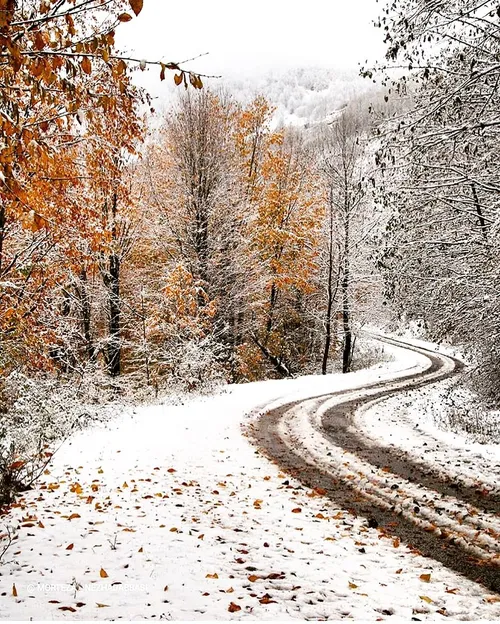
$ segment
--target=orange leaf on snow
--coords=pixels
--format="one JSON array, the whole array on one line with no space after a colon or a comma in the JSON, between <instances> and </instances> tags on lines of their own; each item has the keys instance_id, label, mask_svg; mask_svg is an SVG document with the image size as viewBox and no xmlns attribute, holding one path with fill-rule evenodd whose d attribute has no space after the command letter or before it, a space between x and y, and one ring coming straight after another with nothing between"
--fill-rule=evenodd
<instances>
[{"instance_id":1,"label":"orange leaf on snow","mask_svg":"<svg viewBox=\"0 0 500 624\"><path fill-rule=\"evenodd\" d=\"M78 513L75 513L71 514L68 518L68 520L71 520L76 519L81 517Z\"/></svg>"},{"instance_id":2,"label":"orange leaf on snow","mask_svg":"<svg viewBox=\"0 0 500 624\"><path fill-rule=\"evenodd\" d=\"M237 604L233 602L231 602L228 608L228 611L232 613L236 612L241 610L241 607Z\"/></svg>"},{"instance_id":3,"label":"orange leaf on snow","mask_svg":"<svg viewBox=\"0 0 500 624\"><path fill-rule=\"evenodd\" d=\"M73 542L72 544L71 542L66 548L66 550L73 550L74 546Z\"/></svg>"},{"instance_id":4,"label":"orange leaf on snow","mask_svg":"<svg viewBox=\"0 0 500 624\"><path fill-rule=\"evenodd\" d=\"M15 583L13 583L12 588L12 595L13 597L17 597L18 595L17 589Z\"/></svg>"},{"instance_id":5,"label":"orange leaf on snow","mask_svg":"<svg viewBox=\"0 0 500 624\"><path fill-rule=\"evenodd\" d=\"M106 571L102 568L100 570L100 577L103 578L108 578L108 575Z\"/></svg>"},{"instance_id":6,"label":"orange leaf on snow","mask_svg":"<svg viewBox=\"0 0 500 624\"><path fill-rule=\"evenodd\" d=\"M302 509L299 507L292 509L292 513L301 513Z\"/></svg>"},{"instance_id":7,"label":"orange leaf on snow","mask_svg":"<svg viewBox=\"0 0 500 624\"><path fill-rule=\"evenodd\" d=\"M355 584L351 582L349 582L348 585L350 589L355 589L359 587Z\"/></svg>"},{"instance_id":8,"label":"orange leaf on snow","mask_svg":"<svg viewBox=\"0 0 500 624\"><path fill-rule=\"evenodd\" d=\"M217 573L212 573L214 574L208 574L207 573L206 578L211 579L217 579L219 578Z\"/></svg>"},{"instance_id":9,"label":"orange leaf on snow","mask_svg":"<svg viewBox=\"0 0 500 624\"><path fill-rule=\"evenodd\" d=\"M276 601L272 600L271 596L269 594L265 594L262 598L259 599L259 603L262 604L269 604L276 603Z\"/></svg>"},{"instance_id":10,"label":"orange leaf on snow","mask_svg":"<svg viewBox=\"0 0 500 624\"><path fill-rule=\"evenodd\" d=\"M420 580L424 582L429 583L431 579L431 574L429 573L425 574L421 574L419 578L420 578Z\"/></svg>"},{"instance_id":11,"label":"orange leaf on snow","mask_svg":"<svg viewBox=\"0 0 500 624\"><path fill-rule=\"evenodd\" d=\"M250 582L255 582L261 578L262 577L260 577L256 575L250 575L247 577Z\"/></svg>"}]
</instances>

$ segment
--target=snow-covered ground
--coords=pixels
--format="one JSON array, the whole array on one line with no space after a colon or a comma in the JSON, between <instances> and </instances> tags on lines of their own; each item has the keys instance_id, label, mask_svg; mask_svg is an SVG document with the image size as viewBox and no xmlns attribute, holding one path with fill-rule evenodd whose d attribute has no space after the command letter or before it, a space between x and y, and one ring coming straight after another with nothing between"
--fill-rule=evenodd
<instances>
[{"instance_id":1,"label":"snow-covered ground","mask_svg":"<svg viewBox=\"0 0 500 624\"><path fill-rule=\"evenodd\" d=\"M190 401L183 405L146 406L74 435L57 453L42 480L2 520L17 536L4 556L0 571L0 619L124 619L228 620L339 619L494 619L500 617L500 598L429 559L424 558L331 503L318 491L302 489L298 483L283 474L250 444L242 428L265 405L273 405L367 383L424 368L428 362L421 356L387 346L396 358L388 364L345 376L305 377L296 380L264 382L231 387L216 396Z\"/></svg>"}]
</instances>

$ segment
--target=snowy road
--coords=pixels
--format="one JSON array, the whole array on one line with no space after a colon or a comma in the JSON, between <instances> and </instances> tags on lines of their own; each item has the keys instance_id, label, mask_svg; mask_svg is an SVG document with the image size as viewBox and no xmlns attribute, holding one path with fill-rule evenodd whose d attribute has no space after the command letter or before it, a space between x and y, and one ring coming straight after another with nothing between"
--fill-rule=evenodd
<instances>
[{"instance_id":1,"label":"snowy road","mask_svg":"<svg viewBox=\"0 0 500 624\"><path fill-rule=\"evenodd\" d=\"M380 406L356 413L356 427L337 427L339 413L330 404L368 387L379 393L379 384L420 374L444 374L442 368L430 370L428 356L387 344L385 348L392 359L373 368L346 375L315 376L231 386L213 396L124 410L115 418L75 434L54 456L49 468L32 491L24 493L0 520L5 532L7 528L16 536L0 564L0 619L119 620L305 620L394 620L499 619L500 595L473 581L480 577L487 587L495 587L491 567L474 564L467 570L447 561L421 556L411 530L448 549L451 543L413 526L413 512L423 528L446 525L460 545L454 552L466 563L468 547L472 558L492 559L497 543L496 487L498 447L473 450L447 445L442 467L430 435L421 435L399 418L397 405L387 414L397 422L379 425ZM300 477L300 481L268 460L248 439L252 430L270 435L275 425L283 430L271 438L283 448L282 462ZM460 489L449 489L442 474L450 460L461 471ZM370 456L369 438L377 449L393 433L400 451ZM415 463L415 483L404 477L396 460L407 462L406 454ZM433 470L424 478L423 449L432 449ZM481 474L482 497L475 497L474 471ZM272 416L259 419L260 405L268 405ZM362 428L364 445L350 437ZM364 512L379 524L378 529L369 527ZM420 514L413 510L408 501L419 500ZM399 516L390 512L391 505L403 510ZM451 372L453 361L439 359Z\"/></svg>"},{"instance_id":2,"label":"snowy road","mask_svg":"<svg viewBox=\"0 0 500 624\"><path fill-rule=\"evenodd\" d=\"M445 355L388 338L380 338L391 344L409 349L426 357L429 363L422 371L410 373L397 379L371 383L361 388L290 403L265 411L253 431L255 440L279 466L312 487L321 487L330 498L340 506L368 519L371 526L375 526L414 549L494 591L500 592L500 491L495 484L466 484L457 480L453 474L441 471L410 454L383 444L366 436L366 432L356 426L355 415L357 410L369 411L372 405L389 396L447 378L464 367L458 360Z\"/></svg>"}]
</instances>

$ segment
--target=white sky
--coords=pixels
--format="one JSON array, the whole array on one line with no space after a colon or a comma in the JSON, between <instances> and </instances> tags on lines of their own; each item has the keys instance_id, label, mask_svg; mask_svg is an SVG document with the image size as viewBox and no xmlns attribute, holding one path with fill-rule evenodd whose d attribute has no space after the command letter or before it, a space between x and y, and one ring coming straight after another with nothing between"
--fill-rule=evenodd
<instances>
[{"instance_id":1,"label":"white sky","mask_svg":"<svg viewBox=\"0 0 500 624\"><path fill-rule=\"evenodd\" d=\"M272 69L311 66L332 67L342 69L356 69L358 64L381 57L384 50L382 30L374 28L371 21L378 16L384 3L376 0L271 0L186 0L174 3L170 0L145 0L143 10L137 18L119 27L117 40L119 47L135 51L139 58L151 60L179 61L207 52L208 56L191 63L189 67L201 73L231 75L239 72L264 73ZM144 76L148 84L153 77Z\"/></svg>"}]
</instances>

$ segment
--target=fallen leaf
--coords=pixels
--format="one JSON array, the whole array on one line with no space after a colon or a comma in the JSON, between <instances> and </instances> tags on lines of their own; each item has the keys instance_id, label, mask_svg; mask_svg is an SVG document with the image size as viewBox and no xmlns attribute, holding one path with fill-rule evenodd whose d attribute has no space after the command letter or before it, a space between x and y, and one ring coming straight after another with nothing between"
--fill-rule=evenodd
<instances>
[{"instance_id":1,"label":"fallen leaf","mask_svg":"<svg viewBox=\"0 0 500 624\"><path fill-rule=\"evenodd\" d=\"M228 611L232 613L236 612L241 610L241 607L237 604L233 602L231 602L228 608Z\"/></svg>"},{"instance_id":2,"label":"fallen leaf","mask_svg":"<svg viewBox=\"0 0 500 624\"><path fill-rule=\"evenodd\" d=\"M292 513L301 513L302 509L299 507L292 509Z\"/></svg>"},{"instance_id":3,"label":"fallen leaf","mask_svg":"<svg viewBox=\"0 0 500 624\"><path fill-rule=\"evenodd\" d=\"M420 578L420 580L424 582L429 583L431 579L431 574L429 573L425 574L421 574L419 578Z\"/></svg>"},{"instance_id":4,"label":"fallen leaf","mask_svg":"<svg viewBox=\"0 0 500 624\"><path fill-rule=\"evenodd\" d=\"M217 573L213 573L215 574L208 574L207 573L206 578L213 579L217 579L219 578Z\"/></svg>"},{"instance_id":5,"label":"fallen leaf","mask_svg":"<svg viewBox=\"0 0 500 624\"><path fill-rule=\"evenodd\" d=\"M358 587L357 585L351 582L349 582L348 585L350 589L357 589Z\"/></svg>"},{"instance_id":6,"label":"fallen leaf","mask_svg":"<svg viewBox=\"0 0 500 624\"><path fill-rule=\"evenodd\" d=\"M100 577L103 578L108 578L108 575L106 571L102 568L100 570Z\"/></svg>"},{"instance_id":7,"label":"fallen leaf","mask_svg":"<svg viewBox=\"0 0 500 624\"><path fill-rule=\"evenodd\" d=\"M57 608L62 611L76 612L76 609L70 606L62 606Z\"/></svg>"},{"instance_id":8,"label":"fallen leaf","mask_svg":"<svg viewBox=\"0 0 500 624\"><path fill-rule=\"evenodd\" d=\"M250 575L249 574L248 579L251 582L255 582L260 579L260 577L256 575Z\"/></svg>"},{"instance_id":9,"label":"fallen leaf","mask_svg":"<svg viewBox=\"0 0 500 624\"><path fill-rule=\"evenodd\" d=\"M71 514L68 518L68 520L71 520L76 519L81 517L78 513L75 513Z\"/></svg>"},{"instance_id":10,"label":"fallen leaf","mask_svg":"<svg viewBox=\"0 0 500 624\"><path fill-rule=\"evenodd\" d=\"M102 608L109 607L109 605L101 603L96 603L96 605L98 608Z\"/></svg>"},{"instance_id":11,"label":"fallen leaf","mask_svg":"<svg viewBox=\"0 0 500 624\"><path fill-rule=\"evenodd\" d=\"M395 538L393 541L393 546L394 548L398 548L400 545L400 538Z\"/></svg>"},{"instance_id":12,"label":"fallen leaf","mask_svg":"<svg viewBox=\"0 0 500 624\"><path fill-rule=\"evenodd\" d=\"M269 594L265 594L259 601L260 604L267 604L276 603L276 601L272 600L271 596Z\"/></svg>"},{"instance_id":13,"label":"fallen leaf","mask_svg":"<svg viewBox=\"0 0 500 624\"><path fill-rule=\"evenodd\" d=\"M69 544L66 548L66 550L73 550L74 546L74 544L73 543Z\"/></svg>"},{"instance_id":14,"label":"fallen leaf","mask_svg":"<svg viewBox=\"0 0 500 624\"><path fill-rule=\"evenodd\" d=\"M422 600L430 604L434 603L432 602L434 601L430 598L426 596L419 596L421 600Z\"/></svg>"},{"instance_id":15,"label":"fallen leaf","mask_svg":"<svg viewBox=\"0 0 500 624\"><path fill-rule=\"evenodd\" d=\"M12 595L13 597L17 597L18 596L17 589L15 583L13 583L12 588Z\"/></svg>"}]
</instances>

